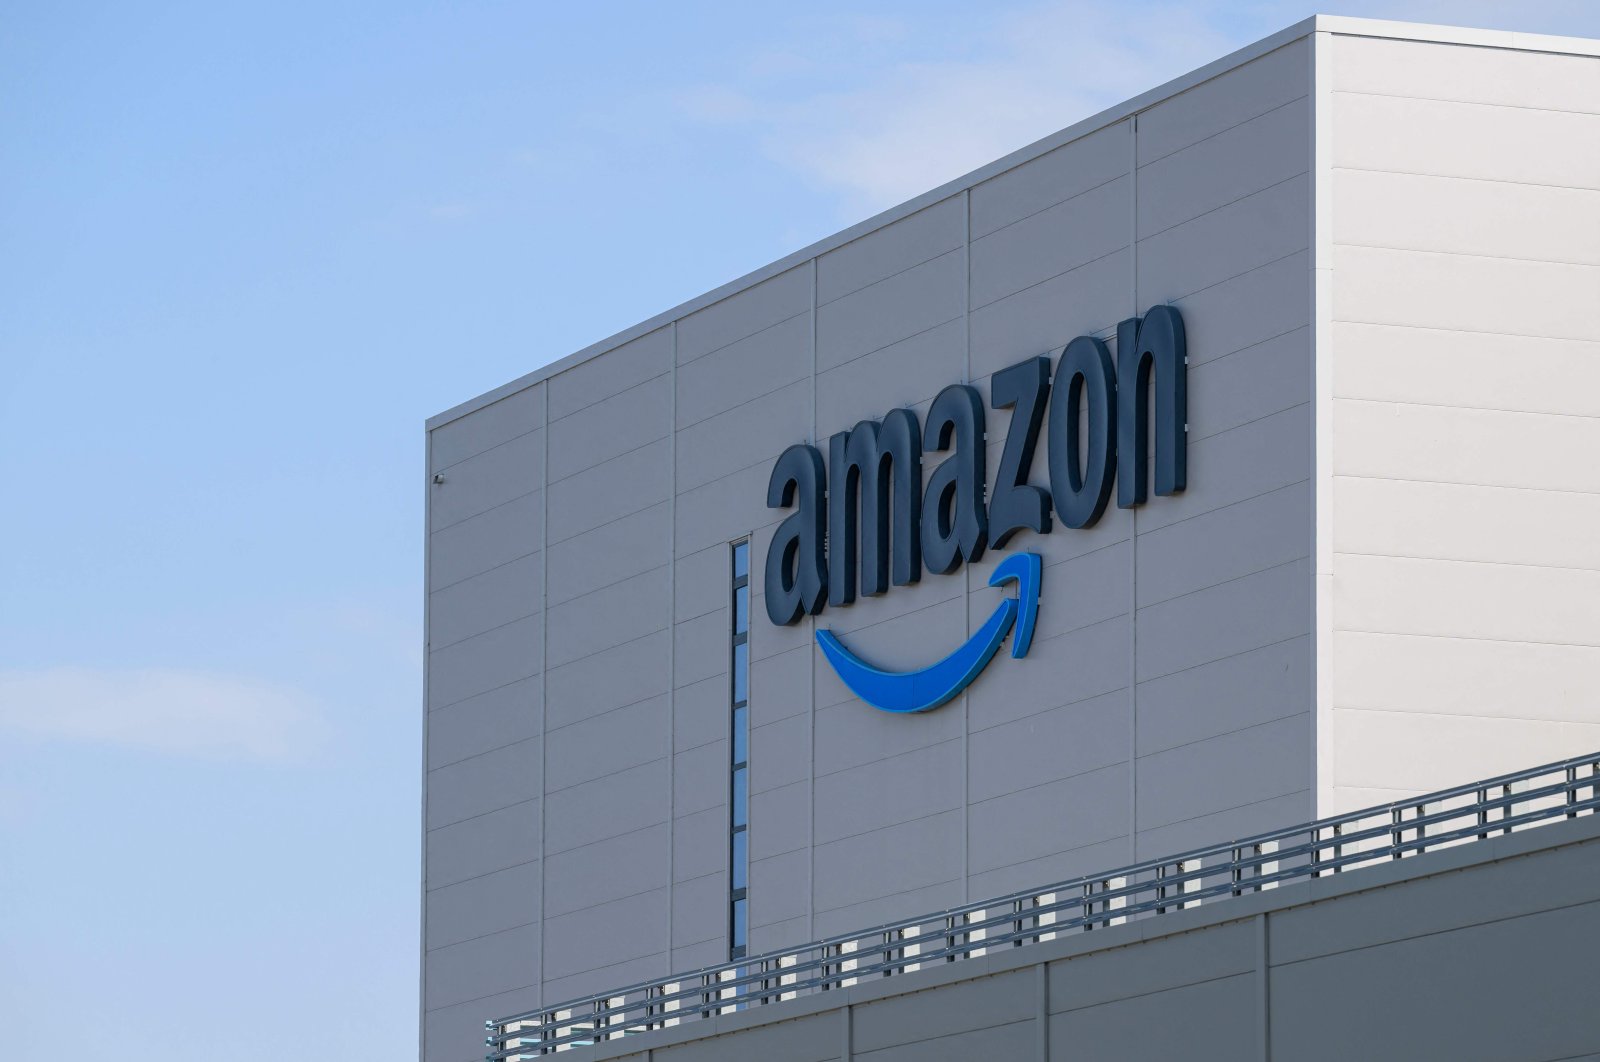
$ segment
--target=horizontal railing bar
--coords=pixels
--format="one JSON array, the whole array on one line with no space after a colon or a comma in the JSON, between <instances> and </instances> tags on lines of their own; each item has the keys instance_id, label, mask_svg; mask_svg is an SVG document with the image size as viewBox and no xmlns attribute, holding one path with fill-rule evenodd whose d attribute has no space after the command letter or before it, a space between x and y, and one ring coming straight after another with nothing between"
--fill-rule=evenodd
<instances>
[{"instance_id":1,"label":"horizontal railing bar","mask_svg":"<svg viewBox=\"0 0 1600 1062\"><path fill-rule=\"evenodd\" d=\"M488 1059L547 1052L577 1043L601 1041L876 976L882 976L1037 939L1250 892L1359 865L1401 858L1430 848L1508 831L1533 823L1600 810L1600 753L1561 761L1320 820L831 937L798 947L726 962L486 1022L486 1046L503 1048ZM1467 805L1422 811L1461 795L1475 798ZM1510 815L1513 807L1559 797L1548 806ZM1544 784L1511 793L1505 787L1534 780ZM1383 843L1348 854L1341 850L1377 839ZM1440 833L1428 833L1430 827L1470 820ZM1040 919L1070 911L1078 914L1046 923ZM920 948L933 941L944 946L924 952ZM1037 901L1047 894L1058 897L1046 905ZM1583 789L1591 790L1589 800L1576 799ZM1114 888L1102 887L1114 879L1124 883ZM1281 845L1273 850L1257 851L1258 846Z\"/></svg>"}]
</instances>

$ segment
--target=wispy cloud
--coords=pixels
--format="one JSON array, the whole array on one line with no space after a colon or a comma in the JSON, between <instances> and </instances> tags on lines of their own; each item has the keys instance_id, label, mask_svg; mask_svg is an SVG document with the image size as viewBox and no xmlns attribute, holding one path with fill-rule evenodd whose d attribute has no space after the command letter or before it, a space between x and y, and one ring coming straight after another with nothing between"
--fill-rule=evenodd
<instances>
[{"instance_id":1,"label":"wispy cloud","mask_svg":"<svg viewBox=\"0 0 1600 1062\"><path fill-rule=\"evenodd\" d=\"M848 211L876 210L926 190L1228 51L1233 40L1191 5L1135 7L1100 0L1075 1L1000 11L954 34L950 25L846 27L826 38L812 37L807 51L775 66L768 56L732 83L697 86L680 96L681 113L692 120L745 129L763 153L841 194Z\"/></svg>"},{"instance_id":2,"label":"wispy cloud","mask_svg":"<svg viewBox=\"0 0 1600 1062\"><path fill-rule=\"evenodd\" d=\"M280 762L300 761L312 756L327 738L327 725L311 698L296 691L239 676L173 669L107 670L69 667L0 673L0 726L49 738L124 746L210 759Z\"/></svg>"}]
</instances>

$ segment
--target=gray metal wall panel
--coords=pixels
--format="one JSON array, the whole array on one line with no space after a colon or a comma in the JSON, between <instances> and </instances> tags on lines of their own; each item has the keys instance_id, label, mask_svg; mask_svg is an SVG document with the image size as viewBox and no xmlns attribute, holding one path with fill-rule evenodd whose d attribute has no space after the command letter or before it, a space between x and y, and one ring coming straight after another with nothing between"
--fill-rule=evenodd
<instances>
[{"instance_id":1,"label":"gray metal wall panel","mask_svg":"<svg viewBox=\"0 0 1600 1062\"><path fill-rule=\"evenodd\" d=\"M442 886L539 858L539 802L529 801L463 820L429 831L426 846L426 881L429 887Z\"/></svg>"},{"instance_id":2,"label":"gray metal wall panel","mask_svg":"<svg viewBox=\"0 0 1600 1062\"><path fill-rule=\"evenodd\" d=\"M907 910L922 911L937 910L959 905L964 891L962 882L958 878L919 887L904 884L898 892L891 888L872 898L816 911L812 919L813 932L808 935L829 936L850 932L852 928L887 923L903 915ZM913 832L898 829L868 836L883 841L924 845L928 843L926 836L903 837L899 834ZM838 873L840 868L834 863L825 867L829 872ZM923 866L937 870L940 864L930 861ZM823 872L822 862L819 857L817 874ZM882 850L891 854L896 851L891 847ZM793 944L795 939L791 935L786 942ZM917 881L928 880L925 876L918 876ZM952 843L954 838L946 838L946 844ZM864 845L857 853L865 851Z\"/></svg>"},{"instance_id":3,"label":"gray metal wall panel","mask_svg":"<svg viewBox=\"0 0 1600 1062\"><path fill-rule=\"evenodd\" d=\"M643 895L599 904L566 914L546 918L544 954L549 967L569 975L596 971L647 958L640 954L642 944L654 943L660 951L666 943L669 909L666 889L662 888ZM666 974L664 956L651 955L645 965L657 975ZM607 985L595 982L596 991Z\"/></svg>"},{"instance_id":4,"label":"gray metal wall panel","mask_svg":"<svg viewBox=\"0 0 1600 1062\"><path fill-rule=\"evenodd\" d=\"M970 867L976 873L1120 837L1125 839L1130 835L1129 770L1127 761L974 803L970 807Z\"/></svg>"},{"instance_id":5,"label":"gray metal wall panel","mask_svg":"<svg viewBox=\"0 0 1600 1062\"><path fill-rule=\"evenodd\" d=\"M670 827L662 823L604 839L562 852L552 852L545 861L546 917L551 918L600 904L620 900L666 886L669 861Z\"/></svg>"},{"instance_id":6,"label":"gray metal wall panel","mask_svg":"<svg viewBox=\"0 0 1600 1062\"><path fill-rule=\"evenodd\" d=\"M1308 711L1311 702L1309 634L1217 660L1139 685L1138 751L1141 756L1171 749L1217 735L1240 730ZM1239 697L1240 688L1251 688L1252 696Z\"/></svg>"},{"instance_id":7,"label":"gray metal wall panel","mask_svg":"<svg viewBox=\"0 0 1600 1062\"><path fill-rule=\"evenodd\" d=\"M1137 858L1142 859L1183 852L1215 843L1221 838L1245 837L1268 832L1289 823L1309 821L1313 817L1312 790L1308 787L1301 790L1189 817L1164 825L1143 825L1137 837L1138 845ZM1291 745L1280 754L1288 756L1299 755L1309 760L1310 752L1306 749L1296 749ZM1211 807L1222 802L1212 798Z\"/></svg>"},{"instance_id":8,"label":"gray metal wall panel","mask_svg":"<svg viewBox=\"0 0 1600 1062\"><path fill-rule=\"evenodd\" d=\"M859 905L867 901L890 897L892 901L925 885L961 879L962 873L960 858L963 818L959 810L936 814L816 846L813 850L815 862L813 894L818 912Z\"/></svg>"},{"instance_id":9,"label":"gray metal wall panel","mask_svg":"<svg viewBox=\"0 0 1600 1062\"><path fill-rule=\"evenodd\" d=\"M852 1009L852 1044L858 1056L883 1049L905 1045L909 1030L925 1049L932 1050L931 1041L972 1031L1009 1025L1018 1022L1031 1022L1035 1014L1035 975L1031 969L1004 973L864 1003Z\"/></svg>"},{"instance_id":10,"label":"gray metal wall panel","mask_svg":"<svg viewBox=\"0 0 1600 1062\"><path fill-rule=\"evenodd\" d=\"M499 1016L531 1009L538 1004L537 986L428 1010L424 1015L422 1041L423 1057L430 1062L483 1062L483 1014L486 1010Z\"/></svg>"},{"instance_id":11,"label":"gray metal wall panel","mask_svg":"<svg viewBox=\"0 0 1600 1062\"><path fill-rule=\"evenodd\" d=\"M581 658L569 664L551 668L546 677L549 725L553 728L659 695L666 688L660 662L669 658L669 635L662 631Z\"/></svg>"},{"instance_id":12,"label":"gray metal wall panel","mask_svg":"<svg viewBox=\"0 0 1600 1062\"><path fill-rule=\"evenodd\" d=\"M775 323L757 333L680 365L676 377L676 403L677 427L681 431L744 403L810 378L810 343L811 321L808 311Z\"/></svg>"},{"instance_id":13,"label":"gray metal wall panel","mask_svg":"<svg viewBox=\"0 0 1600 1062\"><path fill-rule=\"evenodd\" d=\"M679 430L677 441L677 483L681 494L739 471L758 461L765 467L789 445L805 439L809 432L811 382L805 380L741 403L735 407ZM739 446L729 446L730 439L739 439Z\"/></svg>"},{"instance_id":14,"label":"gray metal wall panel","mask_svg":"<svg viewBox=\"0 0 1600 1062\"><path fill-rule=\"evenodd\" d=\"M429 890L426 948L434 949L534 923L538 920L538 886L539 864L535 862L511 867Z\"/></svg>"},{"instance_id":15,"label":"gray metal wall panel","mask_svg":"<svg viewBox=\"0 0 1600 1062\"><path fill-rule=\"evenodd\" d=\"M818 770L813 832L814 843L820 846L838 840L867 834L947 811L961 810L961 792L948 782L962 772L963 746L959 739L923 747L860 766L836 771Z\"/></svg>"},{"instance_id":16,"label":"gray metal wall panel","mask_svg":"<svg viewBox=\"0 0 1600 1062\"><path fill-rule=\"evenodd\" d=\"M982 307L1110 255L1127 247L1131 212L1131 183L1125 174L973 241L971 252L972 279L970 295L972 307Z\"/></svg>"},{"instance_id":17,"label":"gray metal wall panel","mask_svg":"<svg viewBox=\"0 0 1600 1062\"><path fill-rule=\"evenodd\" d=\"M542 489L501 504L429 535L429 590L438 590L469 577L539 551L543 516L543 494Z\"/></svg>"},{"instance_id":18,"label":"gray metal wall panel","mask_svg":"<svg viewBox=\"0 0 1600 1062\"><path fill-rule=\"evenodd\" d=\"M676 817L673 824L673 858L676 880L684 880L704 876L708 869L714 868L719 872L725 872L727 857L727 817L724 808L720 806L709 810Z\"/></svg>"},{"instance_id":19,"label":"gray metal wall panel","mask_svg":"<svg viewBox=\"0 0 1600 1062\"><path fill-rule=\"evenodd\" d=\"M1054 709L1062 709L1127 689L1131 669L1132 643L1129 622L1125 616L1090 625L1036 643L1026 659L1008 661L967 692L972 733Z\"/></svg>"},{"instance_id":20,"label":"gray metal wall panel","mask_svg":"<svg viewBox=\"0 0 1600 1062\"><path fill-rule=\"evenodd\" d=\"M540 610L543 558L538 552L508 562L484 573L467 578L430 594L430 646L437 650L500 626L535 614Z\"/></svg>"},{"instance_id":21,"label":"gray metal wall panel","mask_svg":"<svg viewBox=\"0 0 1600 1062\"><path fill-rule=\"evenodd\" d=\"M956 195L860 237L817 258L817 301L827 303L961 247L965 238L965 204L962 196Z\"/></svg>"},{"instance_id":22,"label":"gray metal wall panel","mask_svg":"<svg viewBox=\"0 0 1600 1062\"><path fill-rule=\"evenodd\" d=\"M819 774L829 774L874 763L930 746L961 739L964 729L960 712L935 713L919 718L887 713L863 713L854 698L846 698L838 703L817 708L810 719L800 721L813 727L815 746L815 764Z\"/></svg>"},{"instance_id":23,"label":"gray metal wall panel","mask_svg":"<svg viewBox=\"0 0 1600 1062\"><path fill-rule=\"evenodd\" d=\"M1312 128L1305 115L1304 90L1301 96L1203 140L1145 162L1144 156L1151 146L1141 138L1141 164L1138 175L1139 236L1142 240L1308 171ZM1308 81L1301 88L1310 90Z\"/></svg>"},{"instance_id":24,"label":"gray metal wall panel","mask_svg":"<svg viewBox=\"0 0 1600 1062\"><path fill-rule=\"evenodd\" d=\"M794 714L808 713L811 705L812 647L804 644L766 657L755 655L752 661L752 688L762 692L751 704L753 726L780 720ZM758 616L763 615L757 599L753 604L753 611Z\"/></svg>"},{"instance_id":25,"label":"gray metal wall panel","mask_svg":"<svg viewBox=\"0 0 1600 1062\"><path fill-rule=\"evenodd\" d=\"M1237 200L1139 241L1138 288L1145 302L1174 301L1305 249L1309 244L1310 176L1303 174Z\"/></svg>"},{"instance_id":26,"label":"gray metal wall panel","mask_svg":"<svg viewBox=\"0 0 1600 1062\"><path fill-rule=\"evenodd\" d=\"M809 264L797 267L747 288L677 321L679 363L684 364L810 309L810 271Z\"/></svg>"},{"instance_id":27,"label":"gray metal wall panel","mask_svg":"<svg viewBox=\"0 0 1600 1062\"><path fill-rule=\"evenodd\" d=\"M534 738L499 748L431 771L427 778L427 822L430 830L502 808L536 799L539 795L540 739Z\"/></svg>"},{"instance_id":28,"label":"gray metal wall panel","mask_svg":"<svg viewBox=\"0 0 1600 1062\"><path fill-rule=\"evenodd\" d=\"M753 913L762 924L779 923L806 917L811 909L808 874L810 853L803 848L778 855L756 859L753 853L749 869ZM718 907L725 907L726 899L724 895ZM727 929L721 928L718 933L725 934Z\"/></svg>"},{"instance_id":29,"label":"gray metal wall panel","mask_svg":"<svg viewBox=\"0 0 1600 1062\"><path fill-rule=\"evenodd\" d=\"M812 722L807 716L796 714L774 721L754 721L749 737L751 763L760 764L760 771L751 778L750 787L753 795L808 780L813 769Z\"/></svg>"},{"instance_id":30,"label":"gray metal wall panel","mask_svg":"<svg viewBox=\"0 0 1600 1062\"><path fill-rule=\"evenodd\" d=\"M476 455L543 427L543 388L535 386L506 397L466 417L442 426L431 433L430 446L430 472L438 472Z\"/></svg>"},{"instance_id":31,"label":"gray metal wall panel","mask_svg":"<svg viewBox=\"0 0 1600 1062\"><path fill-rule=\"evenodd\" d=\"M443 481L430 489L430 530L437 531L540 489L545 431L537 428L449 466L443 473Z\"/></svg>"},{"instance_id":32,"label":"gray metal wall panel","mask_svg":"<svg viewBox=\"0 0 1600 1062\"><path fill-rule=\"evenodd\" d=\"M1310 606L1309 562L1303 558L1141 609L1138 618L1140 631L1137 667L1141 681L1156 678L1308 633Z\"/></svg>"},{"instance_id":33,"label":"gray metal wall panel","mask_svg":"<svg viewBox=\"0 0 1600 1062\"><path fill-rule=\"evenodd\" d=\"M1170 153L1234 127L1306 94L1309 88L1310 40L1301 38L1196 87L1154 104L1139 114L1140 161L1148 164Z\"/></svg>"},{"instance_id":34,"label":"gray metal wall panel","mask_svg":"<svg viewBox=\"0 0 1600 1062\"><path fill-rule=\"evenodd\" d=\"M1134 312L1130 286L1130 254L1126 248L988 304L972 308L969 314L971 342L971 371L974 379L985 380L991 373L1041 353L1058 351L1078 334L1105 335L1114 330L1116 323Z\"/></svg>"},{"instance_id":35,"label":"gray metal wall panel","mask_svg":"<svg viewBox=\"0 0 1600 1062\"><path fill-rule=\"evenodd\" d=\"M1108 950L1050 963L1047 1012L1056 1014L1254 972L1258 959L1257 926L1249 920L1157 937L1137 947Z\"/></svg>"},{"instance_id":36,"label":"gray metal wall panel","mask_svg":"<svg viewBox=\"0 0 1600 1062\"><path fill-rule=\"evenodd\" d=\"M545 737L548 750L545 790L552 792L583 782L603 778L659 758L667 740L668 706L665 694L548 730Z\"/></svg>"},{"instance_id":37,"label":"gray metal wall panel","mask_svg":"<svg viewBox=\"0 0 1600 1062\"><path fill-rule=\"evenodd\" d=\"M554 546L573 536L640 511L669 498L671 479L670 451L666 446L642 447L609 460L583 474L551 482L546 493L549 510L549 542Z\"/></svg>"},{"instance_id":38,"label":"gray metal wall panel","mask_svg":"<svg viewBox=\"0 0 1600 1062\"><path fill-rule=\"evenodd\" d=\"M1364 1014L1362 1052L1371 1059L1447 1058L1464 1060L1515 1059L1565 1059L1600 1048L1600 1008L1595 1008L1592 941L1600 937L1600 901L1405 939L1358 951L1347 951L1312 962L1275 967L1272 972L1273 1021L1271 1031L1274 1049L1311 1061L1349 1057L1349 1045L1315 1033L1330 1012ZM1509 979L1538 989L1507 985Z\"/></svg>"},{"instance_id":39,"label":"gray metal wall panel","mask_svg":"<svg viewBox=\"0 0 1600 1062\"><path fill-rule=\"evenodd\" d=\"M434 769L538 736L541 722L538 678L518 681L431 711L427 721L428 767Z\"/></svg>"},{"instance_id":40,"label":"gray metal wall panel","mask_svg":"<svg viewBox=\"0 0 1600 1062\"><path fill-rule=\"evenodd\" d=\"M1205 739L1139 758L1137 801L1140 828L1153 828L1252 803L1266 796L1278 796L1303 790L1306 786L1306 765L1311 758L1309 713L1300 714Z\"/></svg>"},{"instance_id":41,"label":"gray metal wall panel","mask_svg":"<svg viewBox=\"0 0 1600 1062\"><path fill-rule=\"evenodd\" d=\"M809 779L755 794L751 797L751 820L759 828L753 828L750 839L750 853L752 860L808 849L811 835L811 788Z\"/></svg>"},{"instance_id":42,"label":"gray metal wall panel","mask_svg":"<svg viewBox=\"0 0 1600 1062\"><path fill-rule=\"evenodd\" d=\"M661 328L573 366L549 381L549 417L554 421L585 408L669 371L672 357L672 337L670 328Z\"/></svg>"},{"instance_id":43,"label":"gray metal wall panel","mask_svg":"<svg viewBox=\"0 0 1600 1062\"><path fill-rule=\"evenodd\" d=\"M674 750L680 754L726 738L728 729L728 684L725 676L718 675L676 688L673 695Z\"/></svg>"},{"instance_id":44,"label":"gray metal wall panel","mask_svg":"<svg viewBox=\"0 0 1600 1062\"><path fill-rule=\"evenodd\" d=\"M963 255L954 250L828 303L819 305L816 312L816 350L818 371L846 363L961 316L965 277ZM819 429L826 433L834 429L819 408Z\"/></svg>"},{"instance_id":45,"label":"gray metal wall panel","mask_svg":"<svg viewBox=\"0 0 1600 1062\"><path fill-rule=\"evenodd\" d=\"M1050 1017L1051 1059L1104 1058L1162 1058L1178 1057L1247 1058L1253 1047L1256 993L1253 973L1182 986L1056 1014Z\"/></svg>"},{"instance_id":46,"label":"gray metal wall panel","mask_svg":"<svg viewBox=\"0 0 1600 1062\"><path fill-rule=\"evenodd\" d=\"M1105 183L1127 177L1131 123L1123 120L1089 133L978 184L970 190L971 234L975 240Z\"/></svg>"},{"instance_id":47,"label":"gray metal wall panel","mask_svg":"<svg viewBox=\"0 0 1600 1062\"><path fill-rule=\"evenodd\" d=\"M831 1062L839 1058L838 1017L829 1015L803 1018L678 1048L665 1047L655 1051L653 1062L746 1062L759 1058L764 1062Z\"/></svg>"},{"instance_id":48,"label":"gray metal wall panel","mask_svg":"<svg viewBox=\"0 0 1600 1062\"><path fill-rule=\"evenodd\" d=\"M676 814L687 814L723 806L728 786L729 747L726 737L720 737L715 740L686 752L675 754L673 794L673 806Z\"/></svg>"},{"instance_id":49,"label":"gray metal wall panel","mask_svg":"<svg viewBox=\"0 0 1600 1062\"><path fill-rule=\"evenodd\" d=\"M531 615L429 653L428 697L431 707L438 708L484 693L537 674L541 668L543 633L542 615Z\"/></svg>"},{"instance_id":50,"label":"gray metal wall panel","mask_svg":"<svg viewBox=\"0 0 1600 1062\"><path fill-rule=\"evenodd\" d=\"M1023 860L988 870L973 869L969 877L967 893L972 896L999 896L1037 887L1042 883L1064 881L1127 863L1128 841L1124 835L1109 840L1086 845L1032 859Z\"/></svg>"},{"instance_id":51,"label":"gray metal wall panel","mask_svg":"<svg viewBox=\"0 0 1600 1062\"><path fill-rule=\"evenodd\" d=\"M970 800L979 802L1053 781L1127 762L1127 693L1121 691L1038 712L1013 721L973 730L970 741Z\"/></svg>"},{"instance_id":52,"label":"gray metal wall panel","mask_svg":"<svg viewBox=\"0 0 1600 1062\"><path fill-rule=\"evenodd\" d=\"M670 617L670 570L665 565L548 608L547 650L551 670L608 648L634 641L666 628Z\"/></svg>"},{"instance_id":53,"label":"gray metal wall panel","mask_svg":"<svg viewBox=\"0 0 1600 1062\"><path fill-rule=\"evenodd\" d=\"M503 994L513 989L536 985L539 980L539 926L530 925L428 951L424 968L424 990L431 1009Z\"/></svg>"},{"instance_id":54,"label":"gray metal wall panel","mask_svg":"<svg viewBox=\"0 0 1600 1062\"><path fill-rule=\"evenodd\" d=\"M668 760L663 758L546 794L546 857L608 837L619 836L666 820L667 808L660 795L668 791Z\"/></svg>"},{"instance_id":55,"label":"gray metal wall panel","mask_svg":"<svg viewBox=\"0 0 1600 1062\"><path fill-rule=\"evenodd\" d=\"M555 606L666 565L670 561L671 504L662 502L564 540L551 547L548 568L548 605Z\"/></svg>"},{"instance_id":56,"label":"gray metal wall panel","mask_svg":"<svg viewBox=\"0 0 1600 1062\"><path fill-rule=\"evenodd\" d=\"M552 484L597 465L604 461L664 438L672 431L672 377L664 369L661 374L570 414L553 420L548 429L550 456L548 473Z\"/></svg>"},{"instance_id":57,"label":"gray metal wall panel","mask_svg":"<svg viewBox=\"0 0 1600 1062\"><path fill-rule=\"evenodd\" d=\"M881 348L871 356L858 358L819 372L815 382L818 411L826 411L827 420L821 431L844 430L863 419L880 419L890 408L916 408L920 420L927 404L949 381L959 381L964 372L965 330L960 320L953 320Z\"/></svg>"},{"instance_id":58,"label":"gray metal wall panel","mask_svg":"<svg viewBox=\"0 0 1600 1062\"><path fill-rule=\"evenodd\" d=\"M674 536L679 556L727 543L771 522L771 514L765 505L765 491L770 473L771 459L756 460L728 475L679 494L678 498ZM753 570L758 570L752 557Z\"/></svg>"},{"instance_id":59,"label":"gray metal wall panel","mask_svg":"<svg viewBox=\"0 0 1600 1062\"><path fill-rule=\"evenodd\" d=\"M554 1000L564 1000L596 994L609 988L636 983L666 974L671 952L663 950L612 964L545 979L542 986L545 997ZM602 909L598 915L583 913L567 917L574 924L567 932L580 934L591 929L585 919L601 918L601 923L592 927L596 931L604 931L607 924L603 920L606 912ZM576 962L577 952L568 947L564 952L568 963ZM663 912L660 925L665 927L665 916ZM664 893L656 894L658 901L664 898ZM659 938L665 942L664 934Z\"/></svg>"},{"instance_id":60,"label":"gray metal wall panel","mask_svg":"<svg viewBox=\"0 0 1600 1062\"><path fill-rule=\"evenodd\" d=\"M902 1044L871 1051L853 1053L852 1060L863 1062L968 1062L976 1058L1002 1060L1030 1058L1034 1048L1035 1032L1031 1023L1013 1023L1007 1025L978 1029L914 1043Z\"/></svg>"},{"instance_id":61,"label":"gray metal wall panel","mask_svg":"<svg viewBox=\"0 0 1600 1062\"><path fill-rule=\"evenodd\" d=\"M673 907L672 943L675 950L710 942L714 944L714 954L702 963L681 966L674 962L674 969L690 969L697 965L708 965L723 961L726 956L726 899L728 888L727 875L719 871L675 882L672 893Z\"/></svg>"}]
</instances>

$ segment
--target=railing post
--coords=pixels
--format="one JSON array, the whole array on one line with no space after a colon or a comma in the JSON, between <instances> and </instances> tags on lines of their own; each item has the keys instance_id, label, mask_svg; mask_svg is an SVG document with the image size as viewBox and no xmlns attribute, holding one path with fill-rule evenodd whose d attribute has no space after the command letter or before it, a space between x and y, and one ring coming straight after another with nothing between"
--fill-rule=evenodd
<instances>
[{"instance_id":1,"label":"railing post","mask_svg":"<svg viewBox=\"0 0 1600 1062\"><path fill-rule=\"evenodd\" d=\"M1566 817L1571 818L1576 817L1576 810L1572 810L1571 806L1577 804L1577 769L1575 765L1567 767L1565 772L1566 796L1566 803L1570 806Z\"/></svg>"},{"instance_id":2,"label":"railing post","mask_svg":"<svg viewBox=\"0 0 1600 1062\"><path fill-rule=\"evenodd\" d=\"M1232 888L1230 893L1236 897L1241 895L1242 867L1242 847L1232 847L1231 854L1230 875Z\"/></svg>"}]
</instances>

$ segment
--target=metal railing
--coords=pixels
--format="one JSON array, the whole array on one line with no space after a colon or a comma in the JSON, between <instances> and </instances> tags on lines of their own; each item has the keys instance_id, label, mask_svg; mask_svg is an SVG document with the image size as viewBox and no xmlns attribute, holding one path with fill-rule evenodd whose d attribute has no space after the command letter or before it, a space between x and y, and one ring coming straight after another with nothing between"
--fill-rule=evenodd
<instances>
[{"instance_id":1,"label":"metal railing","mask_svg":"<svg viewBox=\"0 0 1600 1062\"><path fill-rule=\"evenodd\" d=\"M1600 754L1596 753L1364 810L1117 869L640 984L486 1022L486 1060L522 1059L583 1046L978 956L1004 949L1089 931L1452 846L1595 812L1600 805Z\"/></svg>"}]
</instances>

